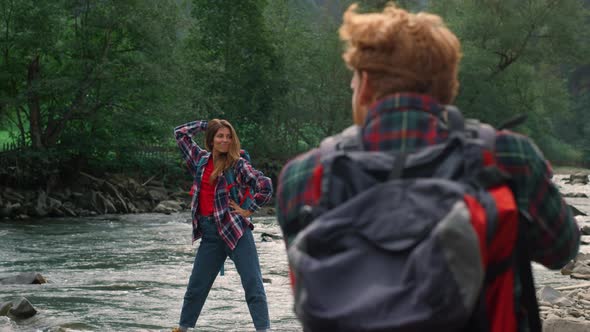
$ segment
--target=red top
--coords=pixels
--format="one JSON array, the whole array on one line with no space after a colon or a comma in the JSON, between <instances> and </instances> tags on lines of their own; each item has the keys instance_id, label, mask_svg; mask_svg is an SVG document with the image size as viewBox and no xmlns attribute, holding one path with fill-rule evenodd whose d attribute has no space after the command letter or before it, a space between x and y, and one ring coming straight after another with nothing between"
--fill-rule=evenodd
<instances>
[{"instance_id":1,"label":"red top","mask_svg":"<svg viewBox=\"0 0 590 332\"><path fill-rule=\"evenodd\" d=\"M216 178L212 185L209 180L214 168L213 159L211 155L203 171L201 186L199 193L198 200L198 215L204 216L208 216L213 215L214 211L214 199L215 189L217 182Z\"/></svg>"}]
</instances>

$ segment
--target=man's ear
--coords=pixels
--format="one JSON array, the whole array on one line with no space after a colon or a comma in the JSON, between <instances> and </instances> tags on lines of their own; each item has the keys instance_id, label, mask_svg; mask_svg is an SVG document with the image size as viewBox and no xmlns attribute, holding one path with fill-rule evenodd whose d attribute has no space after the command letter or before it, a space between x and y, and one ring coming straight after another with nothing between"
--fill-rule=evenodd
<instances>
[{"instance_id":1,"label":"man's ear","mask_svg":"<svg viewBox=\"0 0 590 332\"><path fill-rule=\"evenodd\" d=\"M372 85L369 73L366 71L360 71L360 84L358 94L359 92L359 101L362 106L368 107L373 103L375 95L374 89Z\"/></svg>"}]
</instances>

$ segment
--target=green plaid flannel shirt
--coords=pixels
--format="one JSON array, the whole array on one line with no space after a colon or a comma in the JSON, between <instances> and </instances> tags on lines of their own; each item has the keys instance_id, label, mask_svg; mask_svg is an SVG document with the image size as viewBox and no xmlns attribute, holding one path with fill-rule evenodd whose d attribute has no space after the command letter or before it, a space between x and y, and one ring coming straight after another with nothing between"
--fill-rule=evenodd
<instances>
[{"instance_id":1,"label":"green plaid flannel shirt","mask_svg":"<svg viewBox=\"0 0 590 332\"><path fill-rule=\"evenodd\" d=\"M545 160L541 152L531 140L526 137L507 130L497 131L495 146L495 156L499 167L511 175L513 182L513 191L519 209L528 212L534 223L528 230L531 259L551 269L559 269L576 256L579 247L580 231L569 207L561 196L557 187L552 181L552 170L549 162ZM426 146L442 142L448 138L448 130L440 120L443 109L436 101L428 96L415 94L396 94L378 101L369 109L365 124L362 128L362 137L365 150L373 151L411 152ZM303 228L306 221L299 220L299 210L305 205L316 206L320 196L319 182L321 175L319 170L320 154L316 148L290 161L282 170L279 178L277 190L277 210L279 223L284 232L293 223L299 223ZM287 246L291 243L296 234L284 234ZM520 292L520 284L515 281L515 293L518 298Z\"/></svg>"}]
</instances>

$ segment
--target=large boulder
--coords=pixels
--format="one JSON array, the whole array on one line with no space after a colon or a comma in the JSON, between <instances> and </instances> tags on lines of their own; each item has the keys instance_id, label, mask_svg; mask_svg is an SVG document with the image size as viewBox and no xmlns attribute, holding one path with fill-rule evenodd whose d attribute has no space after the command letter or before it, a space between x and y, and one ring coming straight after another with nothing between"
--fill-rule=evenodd
<instances>
[{"instance_id":1,"label":"large boulder","mask_svg":"<svg viewBox=\"0 0 590 332\"><path fill-rule=\"evenodd\" d=\"M12 307L9 309L8 314L13 317L21 319L25 319L33 316L38 312L26 298L22 297L12 302Z\"/></svg>"},{"instance_id":2,"label":"large boulder","mask_svg":"<svg viewBox=\"0 0 590 332\"><path fill-rule=\"evenodd\" d=\"M0 284L43 284L47 282L45 278L39 273L35 272L27 272L25 273L21 273L15 276L8 277L0 279Z\"/></svg>"}]
</instances>

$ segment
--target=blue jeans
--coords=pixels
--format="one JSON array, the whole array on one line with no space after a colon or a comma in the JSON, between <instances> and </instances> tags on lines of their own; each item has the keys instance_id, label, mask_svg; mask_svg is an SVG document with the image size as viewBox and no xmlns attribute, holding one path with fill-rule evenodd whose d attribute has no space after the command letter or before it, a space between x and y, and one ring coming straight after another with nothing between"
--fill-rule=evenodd
<instances>
[{"instance_id":1,"label":"blue jeans","mask_svg":"<svg viewBox=\"0 0 590 332\"><path fill-rule=\"evenodd\" d=\"M240 276L242 285L244 289L247 304L256 330L270 329L270 325L267 302L259 262L252 231L248 228L238 242L233 252L225 243L218 234L217 227L213 217L199 217L199 224L202 229L203 235L197 252L185 295L180 318L179 326L183 328L194 328L209 292L219 271L227 256L232 259Z\"/></svg>"}]
</instances>

